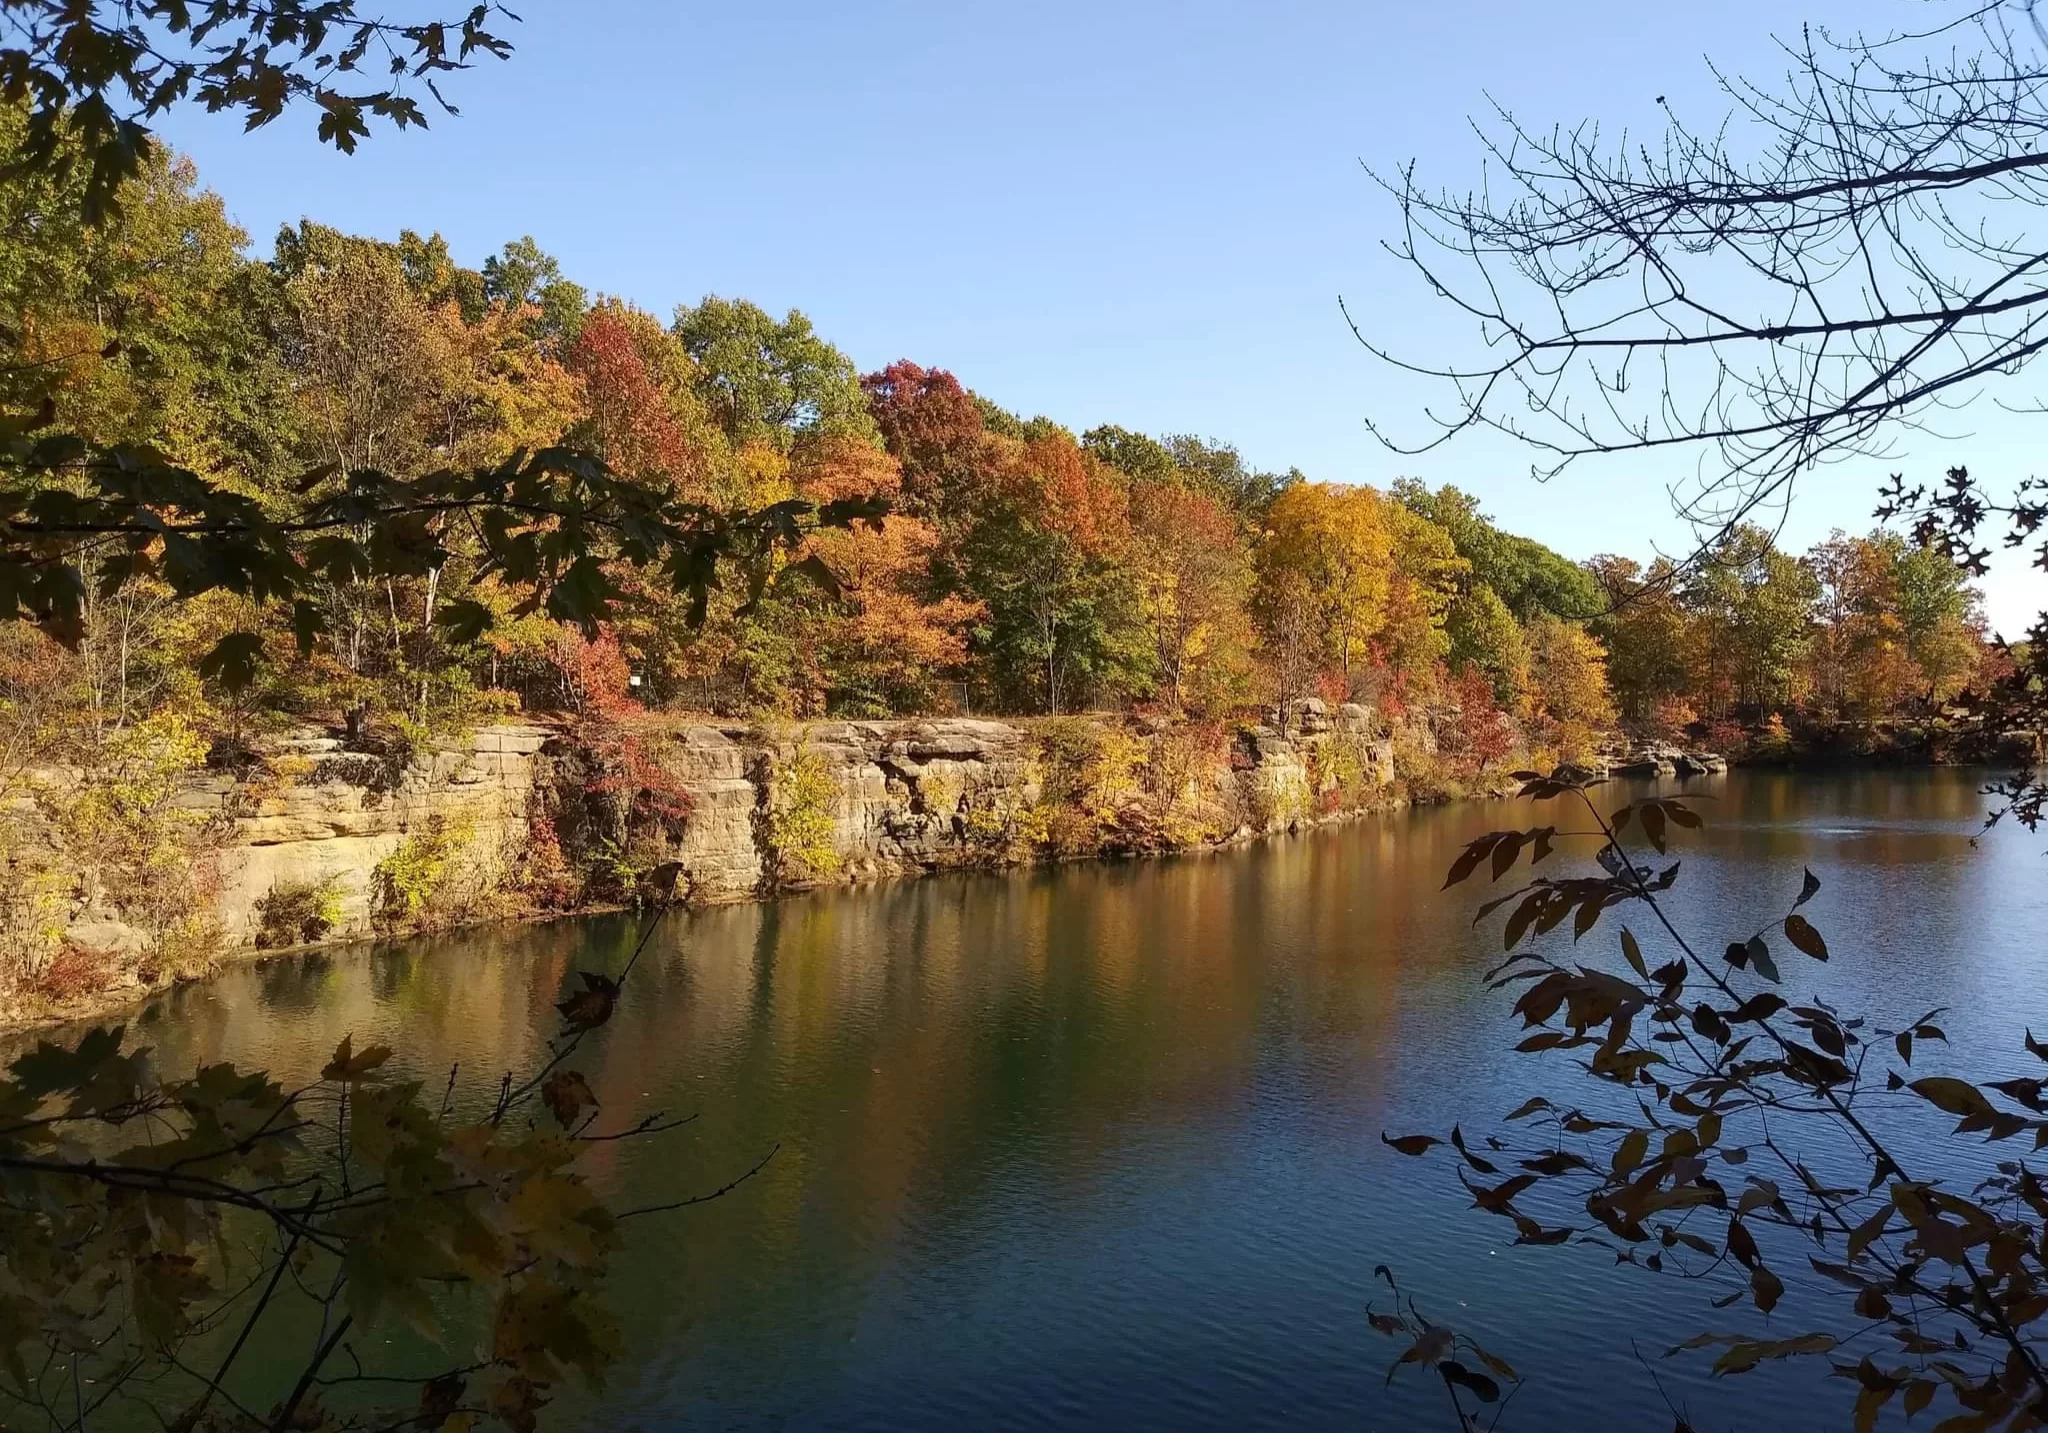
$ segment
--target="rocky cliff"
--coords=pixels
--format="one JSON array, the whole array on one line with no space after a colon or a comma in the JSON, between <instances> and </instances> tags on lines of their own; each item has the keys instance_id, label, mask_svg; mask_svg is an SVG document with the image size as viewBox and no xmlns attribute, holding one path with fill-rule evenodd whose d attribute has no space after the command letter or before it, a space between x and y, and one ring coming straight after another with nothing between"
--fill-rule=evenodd
<instances>
[{"instance_id":1,"label":"rocky cliff","mask_svg":"<svg viewBox=\"0 0 2048 1433\"><path fill-rule=\"evenodd\" d=\"M1087 717L1023 724L983 720L837 721L785 727L649 721L595 743L583 728L535 724L494 725L406 762L345 749L338 735L307 730L272 743L255 769L183 777L168 804L193 823L191 900L204 904L217 950L284 946L592 905L630 897L635 873L672 860L692 901L741 900L789 888L896 877L946 869L1211 846L1341 817L1395 802L1393 742L1365 708L1297 704L1285 733L1270 727L1219 729ZM130 909L119 881L102 881L73 893L62 928L65 947L149 968L162 926ZM40 845L45 868L66 865L65 825L22 817L9 849L18 862ZM638 781L657 783L668 796L659 816L648 816ZM623 741L636 755L623 781L614 750Z\"/></svg>"}]
</instances>

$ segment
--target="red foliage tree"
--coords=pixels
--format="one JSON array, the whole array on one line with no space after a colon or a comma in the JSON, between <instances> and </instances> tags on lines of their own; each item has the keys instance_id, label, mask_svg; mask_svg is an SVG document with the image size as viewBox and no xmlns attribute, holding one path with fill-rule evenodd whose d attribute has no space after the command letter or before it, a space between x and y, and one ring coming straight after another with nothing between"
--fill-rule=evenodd
<instances>
[{"instance_id":1,"label":"red foliage tree","mask_svg":"<svg viewBox=\"0 0 2048 1433\"><path fill-rule=\"evenodd\" d=\"M567 356L566 366L583 379L587 393L590 439L601 457L619 471L640 475L661 474L677 480L694 472L693 451L644 352L630 313L616 305L603 305L592 311Z\"/></svg>"},{"instance_id":2,"label":"red foliage tree","mask_svg":"<svg viewBox=\"0 0 2048 1433\"><path fill-rule=\"evenodd\" d=\"M958 502L979 468L985 427L974 399L949 371L924 368L908 360L900 360L881 371L864 376L861 381L872 414L888 448L902 466L903 508L911 516L934 517Z\"/></svg>"}]
</instances>

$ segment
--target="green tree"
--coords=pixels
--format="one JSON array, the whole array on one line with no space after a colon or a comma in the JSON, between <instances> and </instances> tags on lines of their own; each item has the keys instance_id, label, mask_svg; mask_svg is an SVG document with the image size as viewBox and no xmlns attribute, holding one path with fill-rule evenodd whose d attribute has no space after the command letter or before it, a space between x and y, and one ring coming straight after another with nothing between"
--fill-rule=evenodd
<instances>
[{"instance_id":1,"label":"green tree","mask_svg":"<svg viewBox=\"0 0 2048 1433\"><path fill-rule=\"evenodd\" d=\"M1460 556L1471 565L1471 581L1491 587L1518 620L1526 623L1545 612L1568 621L1594 617L1603 607L1600 590L1583 568L1536 541L1500 530L1480 511L1475 498L1448 484L1432 492L1415 479L1404 479L1394 484L1393 496L1406 507L1449 532Z\"/></svg>"},{"instance_id":2,"label":"green tree","mask_svg":"<svg viewBox=\"0 0 2048 1433\"><path fill-rule=\"evenodd\" d=\"M708 409L734 445L763 443L785 452L801 437L849 437L880 442L855 367L844 354L816 335L809 319L793 309L779 322L755 304L714 297L676 311L673 331L699 369L697 381Z\"/></svg>"},{"instance_id":3,"label":"green tree","mask_svg":"<svg viewBox=\"0 0 2048 1433\"><path fill-rule=\"evenodd\" d=\"M1677 596L1677 571L1668 560L1659 558L1646 570L1635 560L1603 554L1590 560L1588 568L1605 593L1604 610L1589 626L1609 650L1608 677L1623 715L1635 722L1647 721L1663 702L1694 692L1693 675L1687 663L1688 617Z\"/></svg>"},{"instance_id":4,"label":"green tree","mask_svg":"<svg viewBox=\"0 0 2048 1433\"><path fill-rule=\"evenodd\" d=\"M1491 586L1476 581L1454 599L1446 617L1447 659L1455 670L1471 664L1487 675L1495 700L1503 710L1513 713L1524 708L1527 702L1531 653L1520 625Z\"/></svg>"},{"instance_id":5,"label":"green tree","mask_svg":"<svg viewBox=\"0 0 2048 1433\"><path fill-rule=\"evenodd\" d=\"M574 343L590 304L587 290L565 278L557 260L540 249L531 235L506 243L499 254L486 258L480 276L482 292L488 302L535 309L535 331L562 348Z\"/></svg>"},{"instance_id":6,"label":"green tree","mask_svg":"<svg viewBox=\"0 0 2048 1433\"><path fill-rule=\"evenodd\" d=\"M93 224L84 219L85 174L28 166L27 119L21 108L0 102L0 321L13 361L0 366L0 406L31 413L48 400L47 424L97 442L149 442L175 460L245 488L277 480L288 468L293 425L286 376L274 356L280 296L267 271L242 256L246 235L228 221L220 198L199 188L192 164L153 147L122 186L120 210Z\"/></svg>"},{"instance_id":7,"label":"green tree","mask_svg":"<svg viewBox=\"0 0 2048 1433\"><path fill-rule=\"evenodd\" d=\"M1001 699L1053 714L1071 711L1092 700L1115 700L1150 688L1154 656L1130 559L1131 532L1127 498L1121 481L1063 434L1047 434L1011 448L965 550L969 586L987 610L975 642Z\"/></svg>"}]
</instances>

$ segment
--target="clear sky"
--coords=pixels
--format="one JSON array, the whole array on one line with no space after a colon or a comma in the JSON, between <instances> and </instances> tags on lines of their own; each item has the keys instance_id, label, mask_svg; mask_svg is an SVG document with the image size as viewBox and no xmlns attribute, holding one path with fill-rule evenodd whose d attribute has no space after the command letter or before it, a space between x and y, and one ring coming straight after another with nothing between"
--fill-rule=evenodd
<instances>
[{"instance_id":1,"label":"clear sky","mask_svg":"<svg viewBox=\"0 0 2048 1433\"><path fill-rule=\"evenodd\" d=\"M530 233L589 289L625 296L660 314L710 292L803 311L865 370L901 357L948 369L1002 405L1082 429L1107 421L1154 433L1190 432L1235 443L1254 464L1382 485L1404 474L1475 490L1495 517L1574 556L1684 548L1660 475L1616 458L1539 486L1513 447L1470 440L1413 460L1387 452L1364 428L1364 415L1397 420L1426 397L1363 353L1342 322L1339 295L1391 342L1424 341L1448 315L1376 248L1394 213L1359 169L1418 160L1423 173L1460 189L1478 178L1478 149L1465 120L1493 97L1535 124L1598 118L1610 132L1655 125L1660 94L1697 120L1719 111L1705 60L1764 79L1783 72L1770 38L1803 20L1872 26L1927 12L1913 0L1723 0L1713 5L1465 0L1391 4L1333 0L1118 0L705 4L690 0L526 0L512 61L456 77L445 89L464 111L422 135L381 133L352 158L320 148L298 115L246 138L237 125L186 114L163 126L265 250L278 225L307 216L359 232L438 231L472 265L508 239ZM1867 529L1882 466L1843 465L1806 482L1785 532L1800 547L1836 526ZM1971 441L1909 453L1915 473L1959 460L2002 479L2029 472L2032 427L1985 411L1951 420ZM1987 585L1994 619L2013 636L2048 599L2048 584L2014 560Z\"/></svg>"}]
</instances>

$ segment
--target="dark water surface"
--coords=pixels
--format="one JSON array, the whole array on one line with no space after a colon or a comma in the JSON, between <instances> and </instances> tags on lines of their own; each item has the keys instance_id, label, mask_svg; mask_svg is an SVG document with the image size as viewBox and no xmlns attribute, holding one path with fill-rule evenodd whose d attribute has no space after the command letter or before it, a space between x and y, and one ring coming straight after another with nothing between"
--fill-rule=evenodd
<instances>
[{"instance_id":1,"label":"dark water surface","mask_svg":"<svg viewBox=\"0 0 2048 1433\"><path fill-rule=\"evenodd\" d=\"M632 1352L604 1395L557 1410L556 1427L794 1429L1396 1429L1450 1426L1440 1397L1413 1374L1382 1386L1395 1347L1366 1327L1375 1264L1392 1264L1431 1316L1470 1330L1531 1376L1504 1428L1670 1428L1666 1394L1701 1427L1845 1427L1853 1385L1817 1381L1818 1365L1709 1384L1702 1361L1659 1357L1678 1337L1756 1321L1707 1307L1710 1290L1622 1268L1597 1249L1511 1249L1508 1225L1470 1209L1447 1163L1405 1160L1379 1144L1381 1130L1487 1129L1530 1092L1583 1096L1561 1064L1512 1054L1505 1001L1481 988L1499 939L1468 924L1484 887L1437 893L1458 847L1482 830L1537 820L1525 804L1471 803L1386 817L1220 856L917 881L671 918L583 1067L608 1104L701 1114L657 1147L605 1149L598 1177L631 1204L711 1189L779 1145L765 1172L722 1201L641 1224L616 1279ZM2021 1028L2047 1029L2045 837L2003 831L1971 848L1984 807L1972 772L1821 776L1742 774L1694 783L1710 826L1684 837L1675 911L1714 948L1784 908L1808 865L1825 883L1809 910L1835 950L1827 967L1782 953L1789 990L1894 1020L1948 1004L1950 1034L2000 1042L1985 1075L2025 1073ZM622 962L632 923L598 920L464 935L245 966L157 1003L142 1028L172 1069L202 1056L313 1070L343 1035L387 1044L438 1077L453 1059L481 1077L531 1061L572 971ZM1921 1122L1906 1137L1932 1162L1939 1126ZM1794 1334L1803 1294L1796 1281L1775 1328Z\"/></svg>"}]
</instances>

